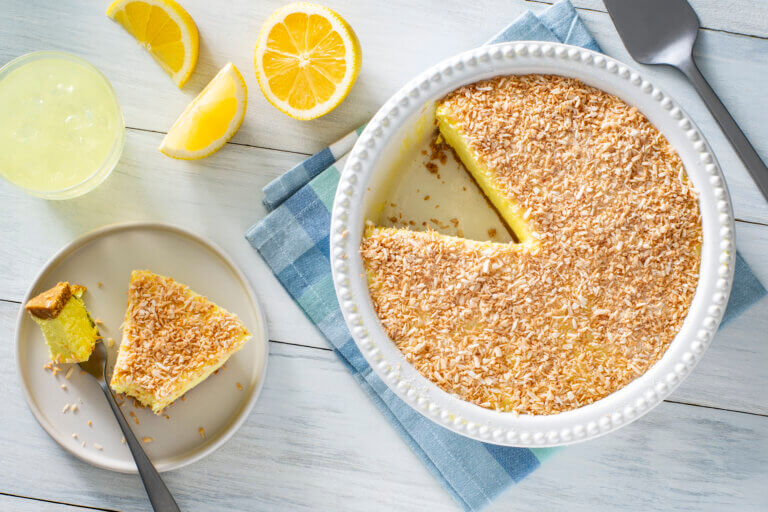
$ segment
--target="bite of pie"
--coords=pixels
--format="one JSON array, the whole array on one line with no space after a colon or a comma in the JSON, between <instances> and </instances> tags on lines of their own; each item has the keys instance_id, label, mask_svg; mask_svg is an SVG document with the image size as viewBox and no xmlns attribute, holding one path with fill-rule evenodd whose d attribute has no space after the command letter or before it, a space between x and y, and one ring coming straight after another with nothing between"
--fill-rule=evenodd
<instances>
[{"instance_id":1,"label":"bite of pie","mask_svg":"<svg viewBox=\"0 0 768 512\"><path fill-rule=\"evenodd\" d=\"M100 338L98 329L88 313L82 297L87 288L79 285L71 285L67 282L59 282L56 286L30 299L25 306L26 311L30 313L33 320L40 326L49 350L51 360L55 363L74 363L88 360L94 348L95 344Z\"/></svg>"}]
</instances>

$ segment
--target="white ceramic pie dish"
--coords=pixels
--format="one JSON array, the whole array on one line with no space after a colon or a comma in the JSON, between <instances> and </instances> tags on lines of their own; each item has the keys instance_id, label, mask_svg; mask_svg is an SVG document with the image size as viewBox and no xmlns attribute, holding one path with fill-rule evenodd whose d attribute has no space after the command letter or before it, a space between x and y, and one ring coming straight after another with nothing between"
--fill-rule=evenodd
<instances>
[{"instance_id":1,"label":"white ceramic pie dish","mask_svg":"<svg viewBox=\"0 0 768 512\"><path fill-rule=\"evenodd\" d=\"M586 440L608 433L640 417L667 397L692 370L710 343L722 317L732 285L735 249L733 212L730 199L719 165L698 128L677 103L638 71L605 55L564 44L532 42L515 42L483 47L454 56L425 71L392 96L367 126L354 147L343 170L333 206L330 247L334 284L343 315L359 349L378 376L404 401L435 422L462 435L482 441L511 446L558 446ZM377 192L384 189L394 168L402 166L407 147L422 144L433 136L434 101L460 86L498 75L529 73L556 74L575 78L617 96L637 108L658 127L677 150L698 193L703 232L700 277L695 296L683 326L660 361L629 385L590 405L553 415L539 416L497 412L474 405L444 391L418 373L384 332L372 305L359 248L365 221L378 201Z\"/></svg>"}]
</instances>

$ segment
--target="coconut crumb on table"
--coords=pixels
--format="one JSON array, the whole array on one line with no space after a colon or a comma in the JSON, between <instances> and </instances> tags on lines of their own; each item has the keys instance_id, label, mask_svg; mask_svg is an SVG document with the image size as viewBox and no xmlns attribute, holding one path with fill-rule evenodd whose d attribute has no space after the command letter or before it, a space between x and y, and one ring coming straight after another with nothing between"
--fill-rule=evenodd
<instances>
[{"instance_id":1,"label":"coconut crumb on table","mask_svg":"<svg viewBox=\"0 0 768 512\"><path fill-rule=\"evenodd\" d=\"M68 389L67 385L65 384L61 384L60 387L62 390L67 391Z\"/></svg>"},{"instance_id":2,"label":"coconut crumb on table","mask_svg":"<svg viewBox=\"0 0 768 512\"><path fill-rule=\"evenodd\" d=\"M67 370L64 376L65 380L69 380L74 370L74 366L70 366Z\"/></svg>"},{"instance_id":3,"label":"coconut crumb on table","mask_svg":"<svg viewBox=\"0 0 768 512\"><path fill-rule=\"evenodd\" d=\"M103 451L103 446L98 443L94 443L93 445L95 449L100 450L98 451Z\"/></svg>"},{"instance_id":4,"label":"coconut crumb on table","mask_svg":"<svg viewBox=\"0 0 768 512\"><path fill-rule=\"evenodd\" d=\"M88 420L87 423L88 426L92 428L93 426L93 424L91 420Z\"/></svg>"},{"instance_id":5,"label":"coconut crumb on table","mask_svg":"<svg viewBox=\"0 0 768 512\"><path fill-rule=\"evenodd\" d=\"M67 413L70 409L70 404L68 403L66 403L63 408L62 411L62 413Z\"/></svg>"},{"instance_id":6,"label":"coconut crumb on table","mask_svg":"<svg viewBox=\"0 0 768 512\"><path fill-rule=\"evenodd\" d=\"M126 440L125 436L122 436L121 438L121 442L122 444L126 444Z\"/></svg>"},{"instance_id":7,"label":"coconut crumb on table","mask_svg":"<svg viewBox=\"0 0 768 512\"><path fill-rule=\"evenodd\" d=\"M141 438L144 443L150 443L154 441L155 440L151 437L146 436Z\"/></svg>"},{"instance_id":8,"label":"coconut crumb on table","mask_svg":"<svg viewBox=\"0 0 768 512\"><path fill-rule=\"evenodd\" d=\"M236 386L239 391L242 391L243 389L242 383L238 382L237 381Z\"/></svg>"},{"instance_id":9,"label":"coconut crumb on table","mask_svg":"<svg viewBox=\"0 0 768 512\"><path fill-rule=\"evenodd\" d=\"M102 288L103 284L100 280L97 284L98 289L99 288Z\"/></svg>"},{"instance_id":10,"label":"coconut crumb on table","mask_svg":"<svg viewBox=\"0 0 768 512\"><path fill-rule=\"evenodd\" d=\"M135 411L130 411L129 414L134 420L137 425L141 424L137 416L134 412Z\"/></svg>"},{"instance_id":11,"label":"coconut crumb on table","mask_svg":"<svg viewBox=\"0 0 768 512\"><path fill-rule=\"evenodd\" d=\"M77 404L75 403L74 402L71 406L71 410L74 414L75 413L77 412L79 408Z\"/></svg>"},{"instance_id":12,"label":"coconut crumb on table","mask_svg":"<svg viewBox=\"0 0 768 512\"><path fill-rule=\"evenodd\" d=\"M360 249L369 278L371 297L384 330L419 372L444 390L485 408L529 414L551 414L587 405L627 385L659 360L683 324L698 282L702 231L697 196L678 155L661 133L634 107L575 79L553 76L529 75L496 78L460 88L442 99L482 164L495 170L492 179L502 195L514 201L517 218L534 233L523 245L450 239L431 231L423 232L368 227Z\"/></svg>"},{"instance_id":13,"label":"coconut crumb on table","mask_svg":"<svg viewBox=\"0 0 768 512\"><path fill-rule=\"evenodd\" d=\"M198 430L199 434L202 439L205 439L206 435L205 433L205 429L202 427L201 426Z\"/></svg>"}]
</instances>

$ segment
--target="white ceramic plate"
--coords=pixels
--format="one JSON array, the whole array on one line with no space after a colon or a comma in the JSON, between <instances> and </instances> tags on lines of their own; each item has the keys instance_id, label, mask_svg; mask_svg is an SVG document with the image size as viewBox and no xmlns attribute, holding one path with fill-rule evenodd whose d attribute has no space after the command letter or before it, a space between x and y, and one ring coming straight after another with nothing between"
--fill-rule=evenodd
<instances>
[{"instance_id":1,"label":"white ceramic plate","mask_svg":"<svg viewBox=\"0 0 768 512\"><path fill-rule=\"evenodd\" d=\"M333 206L330 249L335 287L345 320L357 344L372 368L399 397L430 419L462 435L487 442L513 446L557 446L597 437L631 422L662 401L689 373L706 349L722 317L732 282L734 250L734 222L729 194L718 165L699 129L674 101L639 72L605 55L568 45L532 42L515 42L483 47L455 56L425 71L395 94L377 113L354 146L343 172ZM431 194L414 169L423 167L421 153L434 135L434 101L460 86L498 75L531 73L556 74L573 77L617 96L640 110L659 128L677 150L698 193L703 227L703 240L700 278L691 307L683 326L662 359L646 373L617 392L582 408L548 416L518 415L487 410L448 394L417 373L383 331L370 299L359 249L365 218L379 218L383 194L394 193L399 201L409 201L406 191L418 187L421 192L410 199L424 204L424 194ZM404 187L398 180L396 170L411 172ZM463 211L471 207L462 200L454 200ZM483 236L467 232L468 237Z\"/></svg>"},{"instance_id":2,"label":"white ceramic plate","mask_svg":"<svg viewBox=\"0 0 768 512\"><path fill-rule=\"evenodd\" d=\"M108 226L80 237L63 248L46 264L28 291L24 301L63 280L87 286L85 301L92 316L103 321L100 331L104 338L113 338L116 346L108 348L110 364L114 363L127 301L126 296L131 270L146 269L175 279L239 316L254 336L227 361L226 367L187 393L184 401L178 400L165 410L170 419L155 415L148 409L135 407L131 399L126 400L121 407L138 438L151 437L154 441L142 445L159 471L168 471L193 462L212 452L232 436L246 418L258 396L265 378L268 349L266 325L256 298L246 278L220 249L212 243L187 231L163 224L137 223ZM90 375L82 374L78 365L61 365L64 371L55 377L43 368L49 356L41 331L22 308L17 322L16 353L20 383L30 408L40 424L61 446L77 457L98 467L126 473L137 472L130 453L121 440L122 434L100 389ZM65 404L78 404L78 411L62 412ZM75 367L67 381L63 374L70 366ZM201 427L205 432L205 439L198 433Z\"/></svg>"}]
</instances>

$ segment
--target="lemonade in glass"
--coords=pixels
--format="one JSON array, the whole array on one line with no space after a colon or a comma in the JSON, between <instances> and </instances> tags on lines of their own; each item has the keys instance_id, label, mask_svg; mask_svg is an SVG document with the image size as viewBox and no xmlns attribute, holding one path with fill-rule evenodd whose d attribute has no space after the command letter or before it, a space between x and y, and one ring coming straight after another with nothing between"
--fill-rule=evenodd
<instances>
[{"instance_id":1,"label":"lemonade in glass","mask_svg":"<svg viewBox=\"0 0 768 512\"><path fill-rule=\"evenodd\" d=\"M104 75L83 59L62 52L42 51L21 56L0 68L0 175L31 194L49 199L64 199L79 196L93 189L108 176L120 158L125 136L123 116L114 91Z\"/></svg>"}]
</instances>

